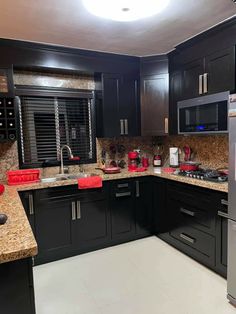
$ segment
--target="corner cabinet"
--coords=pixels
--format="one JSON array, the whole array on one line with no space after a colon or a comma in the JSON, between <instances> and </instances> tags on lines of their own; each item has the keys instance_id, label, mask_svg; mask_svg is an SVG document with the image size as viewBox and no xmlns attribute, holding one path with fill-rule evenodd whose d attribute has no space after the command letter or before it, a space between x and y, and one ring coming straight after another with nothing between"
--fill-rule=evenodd
<instances>
[{"instance_id":1,"label":"corner cabinet","mask_svg":"<svg viewBox=\"0 0 236 314\"><path fill-rule=\"evenodd\" d=\"M145 76L141 78L141 132L142 136L151 136L168 135L168 123L169 103L168 99L169 91L169 78L168 74L162 74L158 75Z\"/></svg>"},{"instance_id":2,"label":"corner cabinet","mask_svg":"<svg viewBox=\"0 0 236 314\"><path fill-rule=\"evenodd\" d=\"M97 121L97 137L102 137L106 138L124 136L138 136L140 133L140 124L139 79L128 75L116 74L102 74L101 83L102 91L96 93Z\"/></svg>"}]
</instances>

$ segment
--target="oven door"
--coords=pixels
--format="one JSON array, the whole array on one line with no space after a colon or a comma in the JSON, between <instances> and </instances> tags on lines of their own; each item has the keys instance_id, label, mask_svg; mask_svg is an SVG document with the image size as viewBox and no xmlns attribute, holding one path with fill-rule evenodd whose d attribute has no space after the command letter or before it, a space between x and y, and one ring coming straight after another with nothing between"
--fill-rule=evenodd
<instances>
[{"instance_id":1,"label":"oven door","mask_svg":"<svg viewBox=\"0 0 236 314\"><path fill-rule=\"evenodd\" d=\"M222 98L222 97L217 98L217 94L209 96L203 96L203 97L185 101L178 103L178 134L186 134L217 133L224 133L228 132L228 98L229 94L227 92L227 96Z\"/></svg>"}]
</instances>

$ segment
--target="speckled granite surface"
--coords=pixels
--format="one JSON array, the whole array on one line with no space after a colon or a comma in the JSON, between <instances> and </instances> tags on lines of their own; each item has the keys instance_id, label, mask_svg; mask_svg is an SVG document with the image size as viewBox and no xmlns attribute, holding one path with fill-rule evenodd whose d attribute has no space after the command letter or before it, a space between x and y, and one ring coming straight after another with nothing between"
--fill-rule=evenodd
<instances>
[{"instance_id":1,"label":"speckled granite surface","mask_svg":"<svg viewBox=\"0 0 236 314\"><path fill-rule=\"evenodd\" d=\"M22 191L39 189L51 187L62 186L77 184L77 180L65 180L51 183L38 183L26 185L12 186L5 186L6 189L4 193L0 198L0 212L8 215L8 222L4 225L0 226L0 263L2 263L24 258L27 257L37 255L37 245L19 196L17 191ZM228 192L228 183L215 183L177 176L172 174L154 174L153 170L151 169L142 173L132 173L125 170L118 174L109 175L105 175L100 171L96 170L92 172L101 175L104 181L111 180L149 176L151 175L162 178L206 188L222 192Z\"/></svg>"},{"instance_id":2,"label":"speckled granite surface","mask_svg":"<svg viewBox=\"0 0 236 314\"><path fill-rule=\"evenodd\" d=\"M0 197L0 212L5 214L9 217L5 225L0 225L0 263L2 263L33 256L37 254L37 244L32 231L23 207L19 196L16 187L10 187L6 185L5 188L5 192Z\"/></svg>"}]
</instances>

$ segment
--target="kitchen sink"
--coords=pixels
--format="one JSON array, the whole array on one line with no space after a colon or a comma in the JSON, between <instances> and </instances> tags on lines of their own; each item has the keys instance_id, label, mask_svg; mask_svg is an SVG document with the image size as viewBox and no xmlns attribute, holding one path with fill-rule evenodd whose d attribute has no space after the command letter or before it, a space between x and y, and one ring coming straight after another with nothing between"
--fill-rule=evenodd
<instances>
[{"instance_id":1,"label":"kitchen sink","mask_svg":"<svg viewBox=\"0 0 236 314\"><path fill-rule=\"evenodd\" d=\"M79 173L77 174L60 174L54 177L42 178L41 181L43 183L50 183L54 182L67 180L74 179L85 178L90 177L95 175L96 174L86 173Z\"/></svg>"}]
</instances>

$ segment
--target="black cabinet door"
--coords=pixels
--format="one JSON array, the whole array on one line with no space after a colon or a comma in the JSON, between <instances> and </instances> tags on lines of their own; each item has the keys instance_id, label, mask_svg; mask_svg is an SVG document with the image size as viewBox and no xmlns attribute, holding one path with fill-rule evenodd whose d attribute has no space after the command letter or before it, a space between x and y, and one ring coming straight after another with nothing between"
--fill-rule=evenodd
<instances>
[{"instance_id":1,"label":"black cabinet door","mask_svg":"<svg viewBox=\"0 0 236 314\"><path fill-rule=\"evenodd\" d=\"M135 208L136 220L135 218L136 226L136 234L139 236L143 236L150 235L152 232L153 217L152 216L152 184L151 180L143 178L138 178L134 180L135 188Z\"/></svg>"},{"instance_id":2,"label":"black cabinet door","mask_svg":"<svg viewBox=\"0 0 236 314\"><path fill-rule=\"evenodd\" d=\"M27 217L30 223L32 229L35 234L35 226L34 211L35 205L34 206L34 201L33 192L32 191L28 191L26 192L19 192L20 197L24 208L26 212Z\"/></svg>"},{"instance_id":3,"label":"black cabinet door","mask_svg":"<svg viewBox=\"0 0 236 314\"><path fill-rule=\"evenodd\" d=\"M197 97L202 95L203 93L203 84L200 84L200 75L203 75L204 71L204 59L198 59L185 64L184 64L182 69L183 73L183 83L182 94L181 98L183 99L187 99Z\"/></svg>"},{"instance_id":4,"label":"black cabinet door","mask_svg":"<svg viewBox=\"0 0 236 314\"><path fill-rule=\"evenodd\" d=\"M170 74L169 83L170 81L169 98L169 134L173 135L178 133L178 129L177 110L177 102L181 99L182 91L182 73L181 71L177 71Z\"/></svg>"},{"instance_id":5,"label":"black cabinet door","mask_svg":"<svg viewBox=\"0 0 236 314\"><path fill-rule=\"evenodd\" d=\"M222 50L210 55L205 58L205 70L207 77L207 92L211 94L212 93L216 93L226 91L235 91L235 48L233 47L228 49Z\"/></svg>"},{"instance_id":6,"label":"black cabinet door","mask_svg":"<svg viewBox=\"0 0 236 314\"><path fill-rule=\"evenodd\" d=\"M100 247L107 246L111 239L110 216L109 208L108 203L108 196L104 188L100 192L100 189L96 190L87 191L84 195L79 196L76 200L76 217L77 221L76 226L76 242L79 249L87 250L96 249Z\"/></svg>"},{"instance_id":7,"label":"black cabinet door","mask_svg":"<svg viewBox=\"0 0 236 314\"><path fill-rule=\"evenodd\" d=\"M73 205L73 199L61 196L49 197L47 193L48 189L37 191L35 198L35 234L38 245L39 252L35 261L37 264L42 262L59 259L69 255L69 253L75 249L75 241L76 215Z\"/></svg>"},{"instance_id":8,"label":"black cabinet door","mask_svg":"<svg viewBox=\"0 0 236 314\"><path fill-rule=\"evenodd\" d=\"M170 217L167 210L166 205L166 182L167 181L154 178L152 183L153 195L153 208L154 226L153 226L155 235L158 235L167 233L170 229Z\"/></svg>"},{"instance_id":9,"label":"black cabinet door","mask_svg":"<svg viewBox=\"0 0 236 314\"><path fill-rule=\"evenodd\" d=\"M228 219L218 216L216 227L216 266L217 270L222 276L227 277L227 252L228 238L227 240L228 234Z\"/></svg>"},{"instance_id":10,"label":"black cabinet door","mask_svg":"<svg viewBox=\"0 0 236 314\"><path fill-rule=\"evenodd\" d=\"M35 306L34 295L33 280L32 263L31 259L23 259L20 260L2 264L0 266L0 300L1 308L0 312L3 314L35 314Z\"/></svg>"},{"instance_id":11,"label":"black cabinet door","mask_svg":"<svg viewBox=\"0 0 236 314\"><path fill-rule=\"evenodd\" d=\"M169 90L169 79L168 74L163 74L159 75L151 76L146 76L142 78L141 83L141 134L144 136L153 136L164 135L168 134L168 112L169 108L168 102Z\"/></svg>"},{"instance_id":12,"label":"black cabinet door","mask_svg":"<svg viewBox=\"0 0 236 314\"><path fill-rule=\"evenodd\" d=\"M121 135L122 132L119 117L120 95L122 80L122 76L119 74L103 74L102 77L103 101L102 99L102 134L98 134L99 137L115 137Z\"/></svg>"},{"instance_id":13,"label":"black cabinet door","mask_svg":"<svg viewBox=\"0 0 236 314\"><path fill-rule=\"evenodd\" d=\"M140 91L139 93L140 88L139 79L131 77L123 77L122 82L120 95L119 118L120 123L123 123L124 133L125 136L140 136ZM122 129L122 124L121 127Z\"/></svg>"},{"instance_id":14,"label":"black cabinet door","mask_svg":"<svg viewBox=\"0 0 236 314\"><path fill-rule=\"evenodd\" d=\"M114 182L111 189L110 207L111 211L111 218L112 242L121 242L134 239L135 233L135 209L134 194L133 181L126 182L120 181L118 183Z\"/></svg>"}]
</instances>

